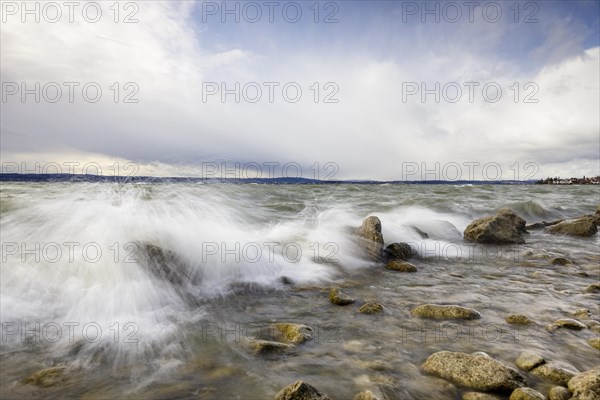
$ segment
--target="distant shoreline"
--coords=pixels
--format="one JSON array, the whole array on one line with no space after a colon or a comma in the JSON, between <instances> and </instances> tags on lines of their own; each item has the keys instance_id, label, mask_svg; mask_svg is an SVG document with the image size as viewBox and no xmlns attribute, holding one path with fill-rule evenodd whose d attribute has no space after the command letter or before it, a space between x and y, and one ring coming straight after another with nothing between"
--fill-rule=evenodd
<instances>
[{"instance_id":1,"label":"distant shoreline","mask_svg":"<svg viewBox=\"0 0 600 400\"><path fill-rule=\"evenodd\" d=\"M561 177L548 178L535 182L536 184L557 185L600 185L600 176L590 177L584 177L582 178L559 178Z\"/></svg>"}]
</instances>

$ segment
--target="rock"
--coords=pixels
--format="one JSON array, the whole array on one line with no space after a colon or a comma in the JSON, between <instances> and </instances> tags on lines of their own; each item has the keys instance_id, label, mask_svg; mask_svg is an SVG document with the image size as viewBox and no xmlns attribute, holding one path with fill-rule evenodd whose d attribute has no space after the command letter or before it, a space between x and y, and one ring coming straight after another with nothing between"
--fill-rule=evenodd
<instances>
[{"instance_id":1,"label":"rock","mask_svg":"<svg viewBox=\"0 0 600 400\"><path fill-rule=\"evenodd\" d=\"M331 303L342 306L351 304L355 302L355 300L351 298L346 296L339 288L331 288L329 294L329 299Z\"/></svg>"},{"instance_id":2,"label":"rock","mask_svg":"<svg viewBox=\"0 0 600 400\"><path fill-rule=\"evenodd\" d=\"M549 390L548 396L549 400L567 400L571 399L571 394L569 390L564 387L560 386L555 386Z\"/></svg>"},{"instance_id":3,"label":"rock","mask_svg":"<svg viewBox=\"0 0 600 400\"><path fill-rule=\"evenodd\" d=\"M536 354L528 352L522 352L518 357L515 362L518 367L523 370L529 371L545 363L546 362L544 358Z\"/></svg>"},{"instance_id":4,"label":"rock","mask_svg":"<svg viewBox=\"0 0 600 400\"><path fill-rule=\"evenodd\" d=\"M161 280L164 280L176 285L181 285L190 280L186 269L184 262L173 252L169 250L165 250L158 246L147 243L136 243L137 251L136 255L139 255L139 260L140 264L147 267L151 273Z\"/></svg>"},{"instance_id":5,"label":"rock","mask_svg":"<svg viewBox=\"0 0 600 400\"><path fill-rule=\"evenodd\" d=\"M374 393L368 390L356 394L353 399L354 400L380 400Z\"/></svg>"},{"instance_id":6,"label":"rock","mask_svg":"<svg viewBox=\"0 0 600 400\"><path fill-rule=\"evenodd\" d=\"M591 319L592 315L590 311L589 310L584 308L580 308L580 309L575 310L572 314L575 318L583 320L587 320Z\"/></svg>"},{"instance_id":7,"label":"rock","mask_svg":"<svg viewBox=\"0 0 600 400\"><path fill-rule=\"evenodd\" d=\"M310 327L305 325L293 323L277 323L272 325L280 334L278 339L282 340L287 343L298 344L303 343L308 340L311 340L313 336L313 329Z\"/></svg>"},{"instance_id":8,"label":"rock","mask_svg":"<svg viewBox=\"0 0 600 400\"><path fill-rule=\"evenodd\" d=\"M548 381L562 386L566 386L569 380L580 372L577 369L569 364L557 362L548 362L550 363L545 363L535 368L530 371L531 373Z\"/></svg>"},{"instance_id":9,"label":"rock","mask_svg":"<svg viewBox=\"0 0 600 400\"><path fill-rule=\"evenodd\" d=\"M586 323L587 327L594 333L600 334L600 322L599 322L595 320L587 320Z\"/></svg>"},{"instance_id":10,"label":"rock","mask_svg":"<svg viewBox=\"0 0 600 400\"><path fill-rule=\"evenodd\" d=\"M494 216L490 216L475 220L467 226L464 232L464 238L466 241L489 244L520 244L525 243L522 234L527 232L525 228L525 221L512 211L507 209L502 209Z\"/></svg>"},{"instance_id":11,"label":"rock","mask_svg":"<svg viewBox=\"0 0 600 400\"><path fill-rule=\"evenodd\" d=\"M430 237L429 236L428 234L417 227L413 225L413 226L410 227L419 235L421 239L425 239Z\"/></svg>"},{"instance_id":12,"label":"rock","mask_svg":"<svg viewBox=\"0 0 600 400\"><path fill-rule=\"evenodd\" d=\"M66 366L56 366L41 370L28 376L25 380L25 384L31 384L45 388L53 386L65 380Z\"/></svg>"},{"instance_id":13,"label":"rock","mask_svg":"<svg viewBox=\"0 0 600 400\"><path fill-rule=\"evenodd\" d=\"M412 264L408 262L404 261L400 261L394 260L387 263L386 268L387 269L400 272L417 272L417 268Z\"/></svg>"},{"instance_id":14,"label":"rock","mask_svg":"<svg viewBox=\"0 0 600 400\"><path fill-rule=\"evenodd\" d=\"M382 259L384 242L382 232L382 227L380 219L375 216L370 216L364 220L361 226L355 232L355 234L359 239L361 245L365 250L369 258L379 261Z\"/></svg>"},{"instance_id":15,"label":"rock","mask_svg":"<svg viewBox=\"0 0 600 400\"><path fill-rule=\"evenodd\" d=\"M256 355L279 354L290 353L295 351L295 345L266 340L261 340L255 339L249 341L250 347Z\"/></svg>"},{"instance_id":16,"label":"rock","mask_svg":"<svg viewBox=\"0 0 600 400\"><path fill-rule=\"evenodd\" d=\"M504 398L503 397L491 394L484 393L478 392L467 392L462 395L462 400L501 400Z\"/></svg>"},{"instance_id":17,"label":"rock","mask_svg":"<svg viewBox=\"0 0 600 400\"><path fill-rule=\"evenodd\" d=\"M405 260L403 261L409 260L412 256L412 249L408 244L404 243L393 243L388 245L384 251L385 258L387 261L400 260Z\"/></svg>"},{"instance_id":18,"label":"rock","mask_svg":"<svg viewBox=\"0 0 600 400\"><path fill-rule=\"evenodd\" d=\"M596 283L588 286L584 291L587 293L600 293L600 284Z\"/></svg>"},{"instance_id":19,"label":"rock","mask_svg":"<svg viewBox=\"0 0 600 400\"><path fill-rule=\"evenodd\" d=\"M598 230L593 218L589 217L583 217L573 220L564 221L558 224L550 226L544 229L544 232L557 235L562 235L577 236L588 237L592 236L596 234Z\"/></svg>"},{"instance_id":20,"label":"rock","mask_svg":"<svg viewBox=\"0 0 600 400\"><path fill-rule=\"evenodd\" d=\"M457 305L446 305L424 304L412 309L411 314L422 318L441 319L477 319L481 318L481 314L477 311L473 309L459 306Z\"/></svg>"},{"instance_id":21,"label":"rock","mask_svg":"<svg viewBox=\"0 0 600 400\"><path fill-rule=\"evenodd\" d=\"M563 328L573 330L582 330L587 328L586 325L574 319L568 318L558 319L552 324L547 327L548 331L552 332L559 328Z\"/></svg>"},{"instance_id":22,"label":"rock","mask_svg":"<svg viewBox=\"0 0 600 400\"><path fill-rule=\"evenodd\" d=\"M302 381L298 381L293 384L286 387L276 394L274 400L330 400L330 398L325 395L318 390L314 387L309 384Z\"/></svg>"},{"instance_id":23,"label":"rock","mask_svg":"<svg viewBox=\"0 0 600 400\"><path fill-rule=\"evenodd\" d=\"M366 314L375 314L383 312L383 307L381 304L374 302L369 302L360 307L358 311L361 313Z\"/></svg>"},{"instance_id":24,"label":"rock","mask_svg":"<svg viewBox=\"0 0 600 400\"><path fill-rule=\"evenodd\" d=\"M506 322L510 324L523 325L529 325L534 323L534 321L527 317L527 316L519 314L511 314L506 318Z\"/></svg>"},{"instance_id":25,"label":"rock","mask_svg":"<svg viewBox=\"0 0 600 400\"><path fill-rule=\"evenodd\" d=\"M511 393L509 400L547 400L546 396L530 388L517 388Z\"/></svg>"},{"instance_id":26,"label":"rock","mask_svg":"<svg viewBox=\"0 0 600 400\"><path fill-rule=\"evenodd\" d=\"M562 266L570 264L572 264L574 263L570 260L566 258L562 257L556 257L551 260L551 264L554 265L558 265Z\"/></svg>"},{"instance_id":27,"label":"rock","mask_svg":"<svg viewBox=\"0 0 600 400\"><path fill-rule=\"evenodd\" d=\"M588 342L590 345L591 346L599 350L600 350L600 337L589 338Z\"/></svg>"},{"instance_id":28,"label":"rock","mask_svg":"<svg viewBox=\"0 0 600 400\"><path fill-rule=\"evenodd\" d=\"M430 355L422 366L424 372L447 380L458 385L482 391L510 392L517 388L525 385L525 380L517 371L501 362L490 358L470 355L465 353L445 351L441 351Z\"/></svg>"},{"instance_id":29,"label":"rock","mask_svg":"<svg viewBox=\"0 0 600 400\"><path fill-rule=\"evenodd\" d=\"M544 221L528 225L527 224L525 228L528 230L536 230L545 228L549 226L555 225L564 221L562 218L561 220L551 221L553 222L548 222Z\"/></svg>"},{"instance_id":30,"label":"rock","mask_svg":"<svg viewBox=\"0 0 600 400\"><path fill-rule=\"evenodd\" d=\"M578 374L568 382L568 389L573 393L572 400L595 400L600 399L600 366Z\"/></svg>"}]
</instances>

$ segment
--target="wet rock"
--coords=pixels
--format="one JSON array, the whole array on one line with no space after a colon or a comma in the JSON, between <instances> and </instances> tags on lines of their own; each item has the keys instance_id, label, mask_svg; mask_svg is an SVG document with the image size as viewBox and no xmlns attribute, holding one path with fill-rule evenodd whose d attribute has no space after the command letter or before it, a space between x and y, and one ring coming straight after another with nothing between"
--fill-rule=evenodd
<instances>
[{"instance_id":1,"label":"wet rock","mask_svg":"<svg viewBox=\"0 0 600 400\"><path fill-rule=\"evenodd\" d=\"M510 396L509 400L547 400L546 396L530 388L523 387L525 388L518 388L514 390Z\"/></svg>"},{"instance_id":2,"label":"wet rock","mask_svg":"<svg viewBox=\"0 0 600 400\"><path fill-rule=\"evenodd\" d=\"M572 315L576 318L582 320L587 320L591 319L592 315L590 311L589 310L584 308L580 308L573 312Z\"/></svg>"},{"instance_id":3,"label":"wet rock","mask_svg":"<svg viewBox=\"0 0 600 400\"><path fill-rule=\"evenodd\" d=\"M525 228L525 221L512 211L507 209L502 209L494 216L490 216L475 220L467 226L464 232L464 238L466 241L489 244L520 244L525 243L522 234L527 232Z\"/></svg>"},{"instance_id":4,"label":"wet rock","mask_svg":"<svg viewBox=\"0 0 600 400\"><path fill-rule=\"evenodd\" d=\"M578 374L568 382L568 389L573 393L572 400L596 400L600 398L600 366Z\"/></svg>"},{"instance_id":5,"label":"wet rock","mask_svg":"<svg viewBox=\"0 0 600 400\"><path fill-rule=\"evenodd\" d=\"M545 363L546 362L544 358L536 354L528 352L522 352L518 357L515 362L518 367L523 370L529 371Z\"/></svg>"},{"instance_id":6,"label":"wet rock","mask_svg":"<svg viewBox=\"0 0 600 400\"><path fill-rule=\"evenodd\" d=\"M600 284L596 283L588 286L584 291L587 293L600 293Z\"/></svg>"},{"instance_id":7,"label":"wet rock","mask_svg":"<svg viewBox=\"0 0 600 400\"><path fill-rule=\"evenodd\" d=\"M595 338L590 338L588 341L589 345L599 350L600 350L600 337L593 337Z\"/></svg>"},{"instance_id":8,"label":"wet rock","mask_svg":"<svg viewBox=\"0 0 600 400\"><path fill-rule=\"evenodd\" d=\"M562 318L564 319L559 319L553 322L553 324L549 325L547 328L548 331L552 332L560 328L568 329L573 330L582 330L587 328L586 325L574 319L568 318Z\"/></svg>"},{"instance_id":9,"label":"wet rock","mask_svg":"<svg viewBox=\"0 0 600 400\"><path fill-rule=\"evenodd\" d=\"M561 220L551 221L553 222L548 222L544 221L528 225L527 224L525 228L528 230L536 230L543 229L549 226L555 225L564 221L562 218Z\"/></svg>"},{"instance_id":10,"label":"wet rock","mask_svg":"<svg viewBox=\"0 0 600 400\"><path fill-rule=\"evenodd\" d=\"M425 239L429 238L429 236L428 234L417 227L413 225L413 226L410 227L419 235L421 239Z\"/></svg>"},{"instance_id":11,"label":"wet rock","mask_svg":"<svg viewBox=\"0 0 600 400\"><path fill-rule=\"evenodd\" d=\"M351 304L355 302L355 300L347 296L338 288L331 288L329 294L329 299L331 303L342 306Z\"/></svg>"},{"instance_id":12,"label":"wet rock","mask_svg":"<svg viewBox=\"0 0 600 400\"><path fill-rule=\"evenodd\" d=\"M290 278L285 276L281 276L283 277L280 277L280 282L285 285L293 285L294 283L294 281Z\"/></svg>"},{"instance_id":13,"label":"wet rock","mask_svg":"<svg viewBox=\"0 0 600 400\"><path fill-rule=\"evenodd\" d=\"M28 376L25 380L25 384L32 384L41 387L47 388L55 385L64 381L66 377L65 378L66 366L56 366L41 370Z\"/></svg>"},{"instance_id":14,"label":"wet rock","mask_svg":"<svg viewBox=\"0 0 600 400\"><path fill-rule=\"evenodd\" d=\"M594 333L600 334L600 322L599 322L595 320L588 320L590 321L586 321L586 324L589 329Z\"/></svg>"},{"instance_id":15,"label":"wet rock","mask_svg":"<svg viewBox=\"0 0 600 400\"><path fill-rule=\"evenodd\" d=\"M567 400L571 399L571 394L569 390L562 386L555 386L549 390L548 396L549 400Z\"/></svg>"},{"instance_id":16,"label":"wet rock","mask_svg":"<svg viewBox=\"0 0 600 400\"><path fill-rule=\"evenodd\" d=\"M383 248L384 242L382 232L382 227L380 219L375 216L370 216L364 220L361 226L355 232L355 234L359 239L360 244L365 250L370 259L380 261L383 257Z\"/></svg>"},{"instance_id":17,"label":"wet rock","mask_svg":"<svg viewBox=\"0 0 600 400\"><path fill-rule=\"evenodd\" d=\"M290 344L266 340L260 340L257 339L249 341L249 345L253 352L257 355L283 354L288 353L293 353L295 350L295 346Z\"/></svg>"},{"instance_id":18,"label":"wet rock","mask_svg":"<svg viewBox=\"0 0 600 400\"><path fill-rule=\"evenodd\" d=\"M387 269L400 272L417 272L417 268L411 263L404 261L400 261L395 260L388 262L386 265L386 269Z\"/></svg>"},{"instance_id":19,"label":"wet rock","mask_svg":"<svg viewBox=\"0 0 600 400\"><path fill-rule=\"evenodd\" d=\"M564 235L575 236L588 237L592 236L596 234L598 230L596 225L594 219L590 217L582 217L577 219L573 220L564 221L558 224L550 226L544 229L544 232L557 235Z\"/></svg>"},{"instance_id":20,"label":"wet rock","mask_svg":"<svg viewBox=\"0 0 600 400\"><path fill-rule=\"evenodd\" d=\"M356 394L353 399L354 400L381 400L371 391L367 390Z\"/></svg>"},{"instance_id":21,"label":"wet rock","mask_svg":"<svg viewBox=\"0 0 600 400\"><path fill-rule=\"evenodd\" d=\"M486 393L476 392L467 392L462 395L462 400L502 400L505 398L500 396Z\"/></svg>"},{"instance_id":22,"label":"wet rock","mask_svg":"<svg viewBox=\"0 0 600 400\"><path fill-rule=\"evenodd\" d=\"M375 314L383 312L383 307L381 304L374 302L369 302L360 307L358 311L361 313L366 314Z\"/></svg>"},{"instance_id":23,"label":"wet rock","mask_svg":"<svg viewBox=\"0 0 600 400\"><path fill-rule=\"evenodd\" d=\"M311 340L313 336L313 329L310 327L305 325L293 323L277 323L272 325L278 333L279 331L278 339L283 341L287 343L298 344L303 343L308 340Z\"/></svg>"},{"instance_id":24,"label":"wet rock","mask_svg":"<svg viewBox=\"0 0 600 400\"><path fill-rule=\"evenodd\" d=\"M574 367L568 364L559 362L549 362L541 365L531 370L530 372L535 375L542 378L547 381L563 386L566 386L570 379L580 372Z\"/></svg>"},{"instance_id":25,"label":"wet rock","mask_svg":"<svg viewBox=\"0 0 600 400\"><path fill-rule=\"evenodd\" d=\"M556 257L551 260L551 264L554 265L558 265L562 266L572 264L574 263L570 260L566 258L562 257Z\"/></svg>"},{"instance_id":26,"label":"wet rock","mask_svg":"<svg viewBox=\"0 0 600 400\"><path fill-rule=\"evenodd\" d=\"M482 391L505 392L510 392L517 388L525 385L525 380L515 369L511 368L503 363L493 359L464 353L445 351L441 351L430 355L422 366L423 372L445 379L458 385Z\"/></svg>"},{"instance_id":27,"label":"wet rock","mask_svg":"<svg viewBox=\"0 0 600 400\"><path fill-rule=\"evenodd\" d=\"M274 400L329 400L331 399L311 385L302 381L298 381L293 384L286 387L276 394Z\"/></svg>"},{"instance_id":28,"label":"wet rock","mask_svg":"<svg viewBox=\"0 0 600 400\"><path fill-rule=\"evenodd\" d=\"M477 311L473 309L459 306L457 305L446 305L424 304L412 309L411 314L422 318L439 319L477 319L481 318L481 314Z\"/></svg>"},{"instance_id":29,"label":"wet rock","mask_svg":"<svg viewBox=\"0 0 600 400\"><path fill-rule=\"evenodd\" d=\"M404 243L393 243L388 245L384 251L384 256L387 261L400 260L405 260L403 261L409 260L412 256L412 249L408 244Z\"/></svg>"},{"instance_id":30,"label":"wet rock","mask_svg":"<svg viewBox=\"0 0 600 400\"><path fill-rule=\"evenodd\" d=\"M529 325L534 323L534 321L527 317L527 316L519 314L511 314L506 318L506 322L510 324L521 325Z\"/></svg>"},{"instance_id":31,"label":"wet rock","mask_svg":"<svg viewBox=\"0 0 600 400\"><path fill-rule=\"evenodd\" d=\"M148 243L140 242L142 243L135 243L138 251L135 255L139 255L139 264L148 268L151 273L160 279L177 285L181 285L190 279L184 263L175 253L169 250L165 250L158 246Z\"/></svg>"}]
</instances>

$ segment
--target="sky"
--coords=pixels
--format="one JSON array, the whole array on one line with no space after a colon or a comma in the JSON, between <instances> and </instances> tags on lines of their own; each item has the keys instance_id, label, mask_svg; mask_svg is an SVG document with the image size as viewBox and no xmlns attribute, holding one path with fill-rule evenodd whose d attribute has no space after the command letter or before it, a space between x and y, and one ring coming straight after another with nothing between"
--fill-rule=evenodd
<instances>
[{"instance_id":1,"label":"sky","mask_svg":"<svg viewBox=\"0 0 600 400\"><path fill-rule=\"evenodd\" d=\"M0 133L2 172L63 172L132 175L227 177L301 176L320 179L447 180L539 179L549 176L600 176L600 1L417 1L259 1L255 2L169 1L78 2L71 9L62 2L2 2L0 63L2 88Z\"/></svg>"}]
</instances>

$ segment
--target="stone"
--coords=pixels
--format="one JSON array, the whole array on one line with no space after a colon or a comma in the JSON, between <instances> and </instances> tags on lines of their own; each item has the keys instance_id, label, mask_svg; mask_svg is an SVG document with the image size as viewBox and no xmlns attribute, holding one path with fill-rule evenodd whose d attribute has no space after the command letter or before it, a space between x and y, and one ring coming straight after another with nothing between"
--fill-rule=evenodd
<instances>
[{"instance_id":1,"label":"stone","mask_svg":"<svg viewBox=\"0 0 600 400\"><path fill-rule=\"evenodd\" d=\"M595 400L600 399L600 366L578 374L568 382L568 389L573 393L572 400Z\"/></svg>"},{"instance_id":2,"label":"stone","mask_svg":"<svg viewBox=\"0 0 600 400\"><path fill-rule=\"evenodd\" d=\"M392 243L385 248L384 253L386 261L401 260L405 261L408 260L412 257L412 249L408 244L404 243Z\"/></svg>"},{"instance_id":3,"label":"stone","mask_svg":"<svg viewBox=\"0 0 600 400\"><path fill-rule=\"evenodd\" d=\"M329 294L329 299L331 303L342 306L351 304L355 302L355 300L351 298L346 296L339 288L331 288Z\"/></svg>"},{"instance_id":4,"label":"stone","mask_svg":"<svg viewBox=\"0 0 600 400\"><path fill-rule=\"evenodd\" d=\"M568 318L562 318L564 319L559 319L553 322L547 329L551 332L559 328L563 328L573 330L582 330L587 328L586 325L574 319Z\"/></svg>"},{"instance_id":5,"label":"stone","mask_svg":"<svg viewBox=\"0 0 600 400\"><path fill-rule=\"evenodd\" d=\"M253 352L257 355L282 354L294 352L296 346L289 344L266 340L261 340L255 339L249 341L249 345Z\"/></svg>"},{"instance_id":6,"label":"stone","mask_svg":"<svg viewBox=\"0 0 600 400\"><path fill-rule=\"evenodd\" d=\"M25 384L32 384L41 387L45 388L54 386L59 383L65 380L66 366L56 366L41 370L28 376L25 380Z\"/></svg>"},{"instance_id":7,"label":"stone","mask_svg":"<svg viewBox=\"0 0 600 400\"><path fill-rule=\"evenodd\" d=\"M589 345L599 350L600 350L600 337L593 337L595 338L590 338L588 341Z\"/></svg>"},{"instance_id":8,"label":"stone","mask_svg":"<svg viewBox=\"0 0 600 400\"><path fill-rule=\"evenodd\" d=\"M279 392L275 396L274 400L329 400L331 399L311 385L302 381L298 381L284 388Z\"/></svg>"},{"instance_id":9,"label":"stone","mask_svg":"<svg viewBox=\"0 0 600 400\"><path fill-rule=\"evenodd\" d=\"M525 241L522 234L527 232L525 228L525 221L512 211L507 209L502 209L494 216L490 216L478 219L470 223L464 231L464 239L467 241L486 244L523 244Z\"/></svg>"},{"instance_id":10,"label":"stone","mask_svg":"<svg viewBox=\"0 0 600 400\"><path fill-rule=\"evenodd\" d=\"M526 225L526 229L529 230L536 230L545 228L549 226L555 225L564 221L563 219L559 220L558 220L550 222L543 221L541 222L535 223L528 225Z\"/></svg>"},{"instance_id":11,"label":"stone","mask_svg":"<svg viewBox=\"0 0 600 400\"><path fill-rule=\"evenodd\" d=\"M381 304L374 302L369 302L360 307L358 311L361 313L366 314L375 314L383 312L383 307Z\"/></svg>"},{"instance_id":12,"label":"stone","mask_svg":"<svg viewBox=\"0 0 600 400\"><path fill-rule=\"evenodd\" d=\"M574 367L568 364L559 362L549 362L541 365L531 370L530 372L535 375L542 378L547 381L557 384L557 385L566 386L569 380L580 372Z\"/></svg>"},{"instance_id":13,"label":"stone","mask_svg":"<svg viewBox=\"0 0 600 400\"><path fill-rule=\"evenodd\" d=\"M551 264L554 265L558 265L562 266L572 264L574 263L570 260L566 258L562 257L556 257L551 260Z\"/></svg>"},{"instance_id":14,"label":"stone","mask_svg":"<svg viewBox=\"0 0 600 400\"><path fill-rule=\"evenodd\" d=\"M139 254L139 260L140 264L148 268L150 272L158 278L169 282L176 285L181 285L190 280L188 272L183 261L173 252L169 250L165 250L159 246L144 242L140 243L134 243L137 250L136 256Z\"/></svg>"},{"instance_id":15,"label":"stone","mask_svg":"<svg viewBox=\"0 0 600 400\"><path fill-rule=\"evenodd\" d=\"M549 226L544 229L544 232L556 235L563 235L574 236L589 237L595 235L598 230L593 218L589 217L583 217L572 220L564 221L555 225Z\"/></svg>"},{"instance_id":16,"label":"stone","mask_svg":"<svg viewBox=\"0 0 600 400\"><path fill-rule=\"evenodd\" d=\"M272 326L279 332L278 339L282 340L287 343L298 344L303 343L308 340L311 340L313 336L313 329L310 327L305 325L293 323L276 323Z\"/></svg>"},{"instance_id":17,"label":"stone","mask_svg":"<svg viewBox=\"0 0 600 400\"><path fill-rule=\"evenodd\" d=\"M547 400L546 396L530 388L518 388L513 391L510 396L509 400Z\"/></svg>"},{"instance_id":18,"label":"stone","mask_svg":"<svg viewBox=\"0 0 600 400\"><path fill-rule=\"evenodd\" d=\"M596 283L588 286L584 291L587 293L600 293L600 284Z\"/></svg>"},{"instance_id":19,"label":"stone","mask_svg":"<svg viewBox=\"0 0 600 400\"><path fill-rule=\"evenodd\" d=\"M510 324L521 325L529 325L534 323L534 321L527 317L527 316L519 314L511 314L506 318L506 322Z\"/></svg>"},{"instance_id":20,"label":"stone","mask_svg":"<svg viewBox=\"0 0 600 400\"><path fill-rule=\"evenodd\" d=\"M503 397L491 394L478 392L467 392L462 395L462 400L501 400L505 399Z\"/></svg>"},{"instance_id":21,"label":"stone","mask_svg":"<svg viewBox=\"0 0 600 400\"><path fill-rule=\"evenodd\" d=\"M514 363L522 370L529 371L545 363L546 362L544 358L536 354L529 352L522 352L518 357Z\"/></svg>"},{"instance_id":22,"label":"stone","mask_svg":"<svg viewBox=\"0 0 600 400\"><path fill-rule=\"evenodd\" d=\"M386 264L386 269L401 272L417 272L417 268L411 263L405 261L401 261L393 260Z\"/></svg>"},{"instance_id":23,"label":"stone","mask_svg":"<svg viewBox=\"0 0 600 400\"><path fill-rule=\"evenodd\" d=\"M381 400L371 391L367 390L356 394L353 399L354 400Z\"/></svg>"},{"instance_id":24,"label":"stone","mask_svg":"<svg viewBox=\"0 0 600 400\"><path fill-rule=\"evenodd\" d=\"M383 258L383 249L384 241L382 233L382 227L380 219L375 216L370 216L364 220L361 226L355 231L355 235L358 237L361 245L364 249L369 257L374 260L379 261Z\"/></svg>"},{"instance_id":25,"label":"stone","mask_svg":"<svg viewBox=\"0 0 600 400\"><path fill-rule=\"evenodd\" d=\"M591 319L592 315L590 311L589 310L584 308L581 308L576 310L571 314L576 318L582 320L587 320Z\"/></svg>"},{"instance_id":26,"label":"stone","mask_svg":"<svg viewBox=\"0 0 600 400\"><path fill-rule=\"evenodd\" d=\"M446 305L424 304L412 309L411 314L422 318L439 319L465 319L469 320L481 318L481 314L477 311L473 309L459 306L457 305Z\"/></svg>"},{"instance_id":27,"label":"stone","mask_svg":"<svg viewBox=\"0 0 600 400\"><path fill-rule=\"evenodd\" d=\"M481 391L504 392L511 392L516 388L525 386L525 381L519 372L503 363L491 358L471 355L465 353L445 351L440 351L429 356L422 366L423 372L439 377L461 386Z\"/></svg>"},{"instance_id":28,"label":"stone","mask_svg":"<svg viewBox=\"0 0 600 400\"><path fill-rule=\"evenodd\" d=\"M549 400L567 400L571 399L571 395L570 391L566 388L562 386L553 386L549 391L548 396Z\"/></svg>"}]
</instances>

